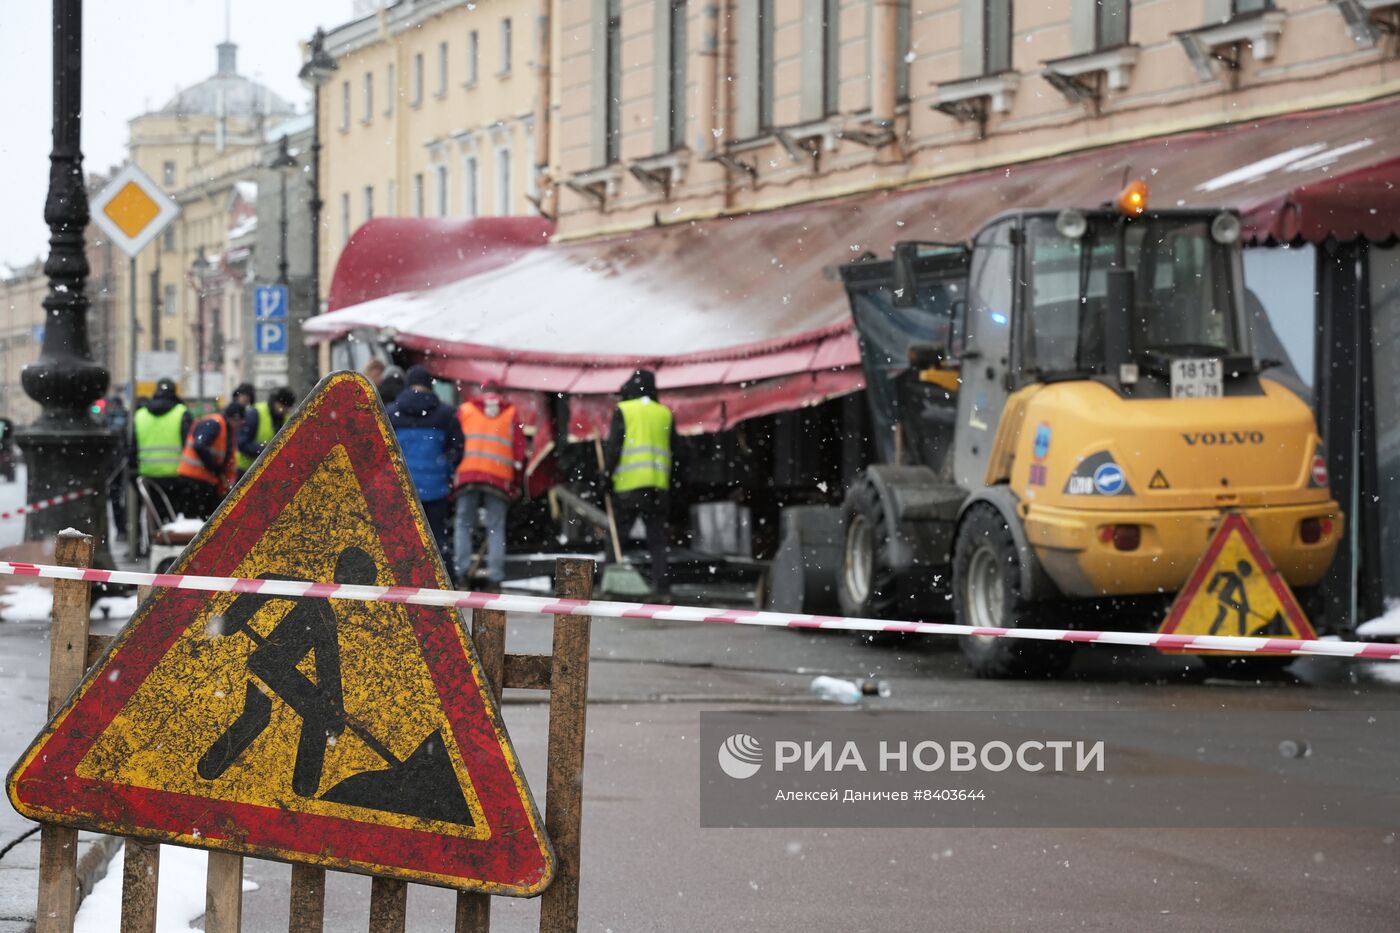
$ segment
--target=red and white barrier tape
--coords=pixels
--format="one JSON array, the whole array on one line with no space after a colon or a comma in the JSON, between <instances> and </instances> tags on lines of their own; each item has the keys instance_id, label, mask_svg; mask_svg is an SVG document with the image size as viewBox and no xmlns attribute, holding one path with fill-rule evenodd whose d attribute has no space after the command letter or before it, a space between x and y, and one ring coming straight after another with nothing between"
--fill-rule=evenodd
<instances>
[{"instance_id":1,"label":"red and white barrier tape","mask_svg":"<svg viewBox=\"0 0 1400 933\"><path fill-rule=\"evenodd\" d=\"M571 613L610 618L712 623L861 632L1004 637L1162 648L1186 652L1212 650L1400 660L1400 645L1341 641L1027 628L983 628L946 623L908 622L793 614L753 610L734 610L472 592L445 591L412 587L389 587L99 570L0 561L0 575L125 584L210 592L262 593L277 596L340 599L444 607L562 615Z\"/></svg>"},{"instance_id":2,"label":"red and white barrier tape","mask_svg":"<svg viewBox=\"0 0 1400 933\"><path fill-rule=\"evenodd\" d=\"M94 494L98 491L92 488L86 488L73 492L66 493L6 511L0 511L0 520L8 519L30 513L41 511L54 506L76 500Z\"/></svg>"}]
</instances>

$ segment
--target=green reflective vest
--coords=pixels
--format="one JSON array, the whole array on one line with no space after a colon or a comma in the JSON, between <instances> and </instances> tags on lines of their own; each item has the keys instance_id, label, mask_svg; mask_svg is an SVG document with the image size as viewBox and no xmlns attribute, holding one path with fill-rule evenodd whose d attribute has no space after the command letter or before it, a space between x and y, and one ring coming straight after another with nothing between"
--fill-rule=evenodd
<instances>
[{"instance_id":1,"label":"green reflective vest","mask_svg":"<svg viewBox=\"0 0 1400 933\"><path fill-rule=\"evenodd\" d=\"M258 415L258 424L255 439L259 444L265 446L274 436L276 432L273 425L273 418L267 402L260 402L253 406ZM237 467L240 472L246 471L253 464L254 458L247 456L240 449L237 453Z\"/></svg>"},{"instance_id":2,"label":"green reflective vest","mask_svg":"<svg viewBox=\"0 0 1400 933\"><path fill-rule=\"evenodd\" d=\"M181 427L187 408L181 403L158 417L145 408L139 409L134 415L134 428L138 457L138 475L150 477L171 477L177 475L185 442Z\"/></svg>"},{"instance_id":3,"label":"green reflective vest","mask_svg":"<svg viewBox=\"0 0 1400 933\"><path fill-rule=\"evenodd\" d=\"M672 458L671 447L672 414L669 408L648 398L620 401L619 407L624 419L625 432L621 454L613 476L613 488L616 493L648 488L669 489Z\"/></svg>"}]
</instances>

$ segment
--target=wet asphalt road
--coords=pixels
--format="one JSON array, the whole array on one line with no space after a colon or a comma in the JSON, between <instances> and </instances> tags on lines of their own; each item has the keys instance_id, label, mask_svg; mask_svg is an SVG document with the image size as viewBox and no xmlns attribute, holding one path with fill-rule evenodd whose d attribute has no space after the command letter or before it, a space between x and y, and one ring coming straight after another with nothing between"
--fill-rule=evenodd
<instances>
[{"instance_id":1,"label":"wet asphalt road","mask_svg":"<svg viewBox=\"0 0 1400 933\"><path fill-rule=\"evenodd\" d=\"M1299 661L1291 676L1265 684L1207 679L1199 663L1143 651L1095 647L1082 653L1068 677L1054 682L995 682L970 679L950 641L927 640L867 646L840 635L647 622L595 621L585 781L582 930L1232 930L1395 930L1400 924L1400 840L1389 830L1038 830L1030 829L782 830L700 829L698 809L698 724L701 710L790 706L821 710L806 691L814 672L886 679L893 695L870 703L881 709L1178 709L1182 715L1216 709L1399 709L1400 690L1342 662ZM531 693L508 692L505 719L542 808L546 709ZM285 930L289 867L248 860L245 873L262 887L245 896L245 931ZM326 930L365 930L369 879L336 873L328 881ZM453 930L453 893L415 886L409 894L409 930ZM522 616L511 620L507 645L511 652L547 652L549 621ZM493 931L536 930L538 907L533 902L496 898Z\"/></svg>"}]
</instances>

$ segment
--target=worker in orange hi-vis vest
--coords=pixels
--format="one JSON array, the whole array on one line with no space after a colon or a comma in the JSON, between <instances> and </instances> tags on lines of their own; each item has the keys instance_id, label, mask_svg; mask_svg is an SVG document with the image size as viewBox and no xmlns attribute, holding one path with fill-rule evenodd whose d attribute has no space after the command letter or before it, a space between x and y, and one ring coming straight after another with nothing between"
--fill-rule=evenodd
<instances>
[{"instance_id":1,"label":"worker in orange hi-vis vest","mask_svg":"<svg viewBox=\"0 0 1400 933\"><path fill-rule=\"evenodd\" d=\"M465 442L464 453L454 476L457 492L454 540L455 571L458 581L464 586L473 561L472 537L480 511L484 512L487 554L485 570L485 589L499 590L505 574L506 521L509 504L520 496L526 448L525 435L516 407L503 398L496 383L490 380L483 385L481 393L460 406L458 416Z\"/></svg>"},{"instance_id":2,"label":"worker in orange hi-vis vest","mask_svg":"<svg viewBox=\"0 0 1400 933\"><path fill-rule=\"evenodd\" d=\"M245 408L235 401L226 406L222 412L200 418L192 425L178 468L178 475L183 486L181 501L173 504L187 517L208 519L232 487L237 477L237 437L245 418Z\"/></svg>"}]
</instances>

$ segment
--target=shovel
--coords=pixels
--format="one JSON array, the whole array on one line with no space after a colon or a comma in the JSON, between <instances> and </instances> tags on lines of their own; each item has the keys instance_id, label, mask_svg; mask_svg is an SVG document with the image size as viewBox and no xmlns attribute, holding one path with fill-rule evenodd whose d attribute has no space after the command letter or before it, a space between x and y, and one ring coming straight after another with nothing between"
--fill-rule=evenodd
<instances>
[{"instance_id":1,"label":"shovel","mask_svg":"<svg viewBox=\"0 0 1400 933\"><path fill-rule=\"evenodd\" d=\"M630 596L643 596L651 592L651 587L641 573L623 558L611 495L605 492L605 503L608 527L614 558L614 563L605 564L599 587L601 593L605 595ZM600 473L605 473L605 460L601 439L595 436L595 449Z\"/></svg>"}]
</instances>

